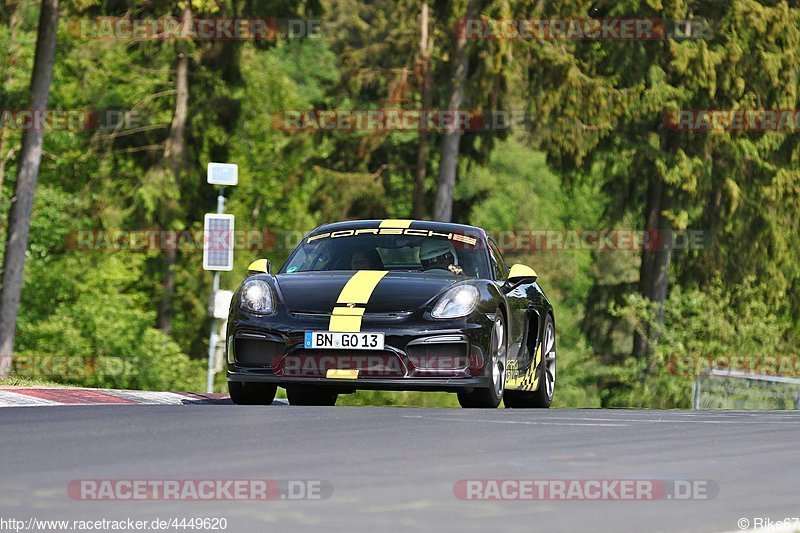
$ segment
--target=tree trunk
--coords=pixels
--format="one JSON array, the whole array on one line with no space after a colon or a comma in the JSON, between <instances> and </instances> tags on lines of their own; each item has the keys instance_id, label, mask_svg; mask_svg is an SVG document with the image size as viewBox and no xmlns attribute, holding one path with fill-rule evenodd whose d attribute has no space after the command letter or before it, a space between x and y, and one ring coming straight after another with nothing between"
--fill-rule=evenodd
<instances>
[{"instance_id":1,"label":"tree trunk","mask_svg":"<svg viewBox=\"0 0 800 533\"><path fill-rule=\"evenodd\" d=\"M188 114L188 100L189 96L188 85L189 53L185 43L178 43L178 57L176 69L176 98L173 119L165 146L163 158L164 165L172 174L177 190L180 191L180 175L183 170L185 162L186 144L185 133ZM165 274L162 284L162 293L158 311L157 328L166 333L171 331L175 285L175 274L174 270L178 259L176 246L164 250ZM190 2L186 2L183 15L183 23L188 24L192 17ZM165 230L171 229L169 225L172 217L172 210L168 210L164 226Z\"/></svg>"},{"instance_id":2,"label":"tree trunk","mask_svg":"<svg viewBox=\"0 0 800 533\"><path fill-rule=\"evenodd\" d=\"M443 135L438 178L434 210L434 220L448 222L452 220L453 197L462 131L454 122L446 129ZM464 87L468 73L468 44L465 30L457 33L452 59L452 71L449 100L447 109L451 114L461 110L465 99ZM475 10L475 0L469 0L467 12L468 19L472 17Z\"/></svg>"},{"instance_id":3,"label":"tree trunk","mask_svg":"<svg viewBox=\"0 0 800 533\"><path fill-rule=\"evenodd\" d=\"M428 42L428 18L429 10L427 1L423 1L421 12L420 65L420 74L422 82L422 108L423 114L427 115L431 104L430 48ZM425 182L427 170L427 130L423 128L419 134L419 141L413 200L413 217L417 219L425 218L425 203L426 198L425 191Z\"/></svg>"},{"instance_id":4,"label":"tree trunk","mask_svg":"<svg viewBox=\"0 0 800 533\"><path fill-rule=\"evenodd\" d=\"M13 157L16 151L17 147L13 146L7 149L7 145L11 134L11 129L5 122L0 132L0 193L4 182L6 165ZM10 3L12 10L10 15L8 24L10 32L10 38L11 48L9 51L9 63L13 63L16 60L12 57L18 50L14 49L19 47L16 43L17 35L17 28L20 15L20 11L21 1L14 3ZM6 86L11 87L13 79L10 68L5 79Z\"/></svg>"},{"instance_id":5,"label":"tree trunk","mask_svg":"<svg viewBox=\"0 0 800 533\"><path fill-rule=\"evenodd\" d=\"M645 217L645 229L650 235L649 242L655 243L654 249L643 249L642 254L639 282L639 291L641 295L657 305L655 321L645 325L644 334L638 332L634 333L633 356L638 358L649 357L653 352L649 341L656 339L664 319L664 311L663 306L668 294L668 278L672 249L672 223L664 214L672 207L671 192L661 176L653 173L649 179ZM655 368L653 360L648 362L648 371L652 372ZM662 149L669 150L666 142L662 142Z\"/></svg>"},{"instance_id":6,"label":"tree trunk","mask_svg":"<svg viewBox=\"0 0 800 533\"><path fill-rule=\"evenodd\" d=\"M672 249L672 222L664 215L672 206L673 199L672 192L658 171L653 167L649 178L645 212L645 230L651 232L650 237L657 236L658 249L646 249L642 251L639 284L639 293L645 298L656 304L656 314L653 321L649 321L645 325L643 333L635 332L634 337L632 356L638 358L647 358L646 374L652 374L656 369L656 362L652 355L652 341L657 341L664 321L664 305L668 292L668 278ZM674 155L676 148L675 137L662 126L659 146L661 154ZM675 85L672 75L669 48L665 42L662 47L664 57L661 62L671 85Z\"/></svg>"},{"instance_id":7,"label":"tree trunk","mask_svg":"<svg viewBox=\"0 0 800 533\"><path fill-rule=\"evenodd\" d=\"M15 334L24 269L26 249L28 245L31 217L42 151L44 131L36 128L24 131L14 196L9 214L7 238L0 299L0 376L7 376L13 354ZM46 112L54 64L58 19L58 0L42 0L33 70L31 81L31 109L36 112Z\"/></svg>"}]
</instances>

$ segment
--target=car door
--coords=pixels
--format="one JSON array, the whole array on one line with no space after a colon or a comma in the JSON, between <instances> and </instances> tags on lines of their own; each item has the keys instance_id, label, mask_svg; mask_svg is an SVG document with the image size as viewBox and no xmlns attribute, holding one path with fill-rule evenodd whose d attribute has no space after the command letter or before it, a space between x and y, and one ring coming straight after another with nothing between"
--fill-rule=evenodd
<instances>
[{"instance_id":1,"label":"car door","mask_svg":"<svg viewBox=\"0 0 800 533\"><path fill-rule=\"evenodd\" d=\"M505 294L509 306L508 329L508 346L507 357L519 360L522 350L524 339L525 314L527 307L527 298L525 292L517 288ZM503 287L506 282L509 270L495 242L489 237L489 250L490 260L493 276L499 287Z\"/></svg>"},{"instance_id":2,"label":"car door","mask_svg":"<svg viewBox=\"0 0 800 533\"><path fill-rule=\"evenodd\" d=\"M544 315L539 291L537 291L535 283L521 283L505 295L507 299L514 324L512 336L509 340L509 357L515 359L517 363L510 366L516 374L521 375L525 373L533 361L540 334L541 320ZM493 259L505 274L503 280L507 279L508 268L497 245L490 240L490 252Z\"/></svg>"}]
</instances>

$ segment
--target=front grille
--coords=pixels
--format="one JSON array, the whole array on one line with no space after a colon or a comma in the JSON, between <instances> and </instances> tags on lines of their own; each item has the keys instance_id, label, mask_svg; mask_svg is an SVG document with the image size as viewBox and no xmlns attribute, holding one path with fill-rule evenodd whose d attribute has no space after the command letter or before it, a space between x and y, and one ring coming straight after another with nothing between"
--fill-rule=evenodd
<instances>
[{"instance_id":1,"label":"front grille","mask_svg":"<svg viewBox=\"0 0 800 533\"><path fill-rule=\"evenodd\" d=\"M422 370L459 370L466 369L469 362L468 351L468 344L465 342L456 342L454 343L427 343L409 344L406 350L409 361L416 368Z\"/></svg>"},{"instance_id":2,"label":"front grille","mask_svg":"<svg viewBox=\"0 0 800 533\"><path fill-rule=\"evenodd\" d=\"M234 340L234 352L236 361L244 365L255 367L271 367L276 360L285 352L286 347L284 343L263 338L245 337L236 337Z\"/></svg>"},{"instance_id":3,"label":"front grille","mask_svg":"<svg viewBox=\"0 0 800 533\"><path fill-rule=\"evenodd\" d=\"M331 313L319 312L312 312L298 311L296 312L292 312L291 315L296 318L329 318L331 315Z\"/></svg>"},{"instance_id":4,"label":"front grille","mask_svg":"<svg viewBox=\"0 0 800 533\"><path fill-rule=\"evenodd\" d=\"M365 313L362 320L365 322L392 322L401 321L407 318L411 315L411 312L388 312L386 313ZM307 318L318 319L323 319L330 318L331 313L325 312L312 312L299 311L291 313L294 318L307 319Z\"/></svg>"},{"instance_id":5,"label":"front grille","mask_svg":"<svg viewBox=\"0 0 800 533\"><path fill-rule=\"evenodd\" d=\"M365 313L363 319L364 321L375 322L391 322L404 320L410 316L412 312L389 312L387 313Z\"/></svg>"}]
</instances>

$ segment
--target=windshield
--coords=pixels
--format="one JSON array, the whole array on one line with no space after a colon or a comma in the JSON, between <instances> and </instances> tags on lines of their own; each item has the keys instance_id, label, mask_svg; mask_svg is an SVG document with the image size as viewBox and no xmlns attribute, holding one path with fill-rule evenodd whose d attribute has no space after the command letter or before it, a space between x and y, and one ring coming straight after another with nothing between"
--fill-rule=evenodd
<instances>
[{"instance_id":1,"label":"windshield","mask_svg":"<svg viewBox=\"0 0 800 533\"><path fill-rule=\"evenodd\" d=\"M308 236L296 248L279 273L290 273L298 272L323 271L378 270L424 272L434 275L454 277L489 278L489 268L483 248L475 237L453 234L436 234L432 236L401 234L379 234L377 230L347 230ZM407 230L419 233L436 233L425 230ZM375 233L361 233L365 231L374 231Z\"/></svg>"}]
</instances>

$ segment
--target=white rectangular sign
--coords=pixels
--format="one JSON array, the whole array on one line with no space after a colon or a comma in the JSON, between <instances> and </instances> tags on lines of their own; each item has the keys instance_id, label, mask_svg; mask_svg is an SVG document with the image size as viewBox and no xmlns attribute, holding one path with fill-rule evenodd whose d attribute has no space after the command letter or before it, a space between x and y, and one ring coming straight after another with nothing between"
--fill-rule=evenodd
<instances>
[{"instance_id":1,"label":"white rectangular sign","mask_svg":"<svg viewBox=\"0 0 800 533\"><path fill-rule=\"evenodd\" d=\"M233 186L238 184L238 164L220 163L209 162L207 169L207 182L210 184L226 186Z\"/></svg>"},{"instance_id":2,"label":"white rectangular sign","mask_svg":"<svg viewBox=\"0 0 800 533\"><path fill-rule=\"evenodd\" d=\"M234 215L224 214L209 214L204 216L203 255L203 266L204 270L223 271L231 271L233 267L234 223Z\"/></svg>"},{"instance_id":3,"label":"white rectangular sign","mask_svg":"<svg viewBox=\"0 0 800 533\"><path fill-rule=\"evenodd\" d=\"M233 292L228 290L218 290L215 295L213 314L213 317L219 319L227 319L233 295Z\"/></svg>"}]
</instances>

